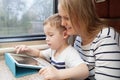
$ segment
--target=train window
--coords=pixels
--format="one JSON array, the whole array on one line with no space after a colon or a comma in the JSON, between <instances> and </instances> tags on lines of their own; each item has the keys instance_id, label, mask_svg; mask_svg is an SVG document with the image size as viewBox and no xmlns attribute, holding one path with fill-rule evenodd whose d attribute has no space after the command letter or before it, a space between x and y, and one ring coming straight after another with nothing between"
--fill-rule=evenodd
<instances>
[{"instance_id":1,"label":"train window","mask_svg":"<svg viewBox=\"0 0 120 80\"><path fill-rule=\"evenodd\" d=\"M44 36L43 27L43 21L49 16L55 13L55 6L56 0L0 0L0 42L19 40L27 40L40 39L40 37L46 37Z\"/></svg>"}]
</instances>

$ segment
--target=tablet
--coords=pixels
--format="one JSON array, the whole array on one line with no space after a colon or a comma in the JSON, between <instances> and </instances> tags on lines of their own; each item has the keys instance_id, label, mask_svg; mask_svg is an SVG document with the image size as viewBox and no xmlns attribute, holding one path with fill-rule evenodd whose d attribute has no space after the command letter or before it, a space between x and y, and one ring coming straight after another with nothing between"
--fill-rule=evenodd
<instances>
[{"instance_id":1,"label":"tablet","mask_svg":"<svg viewBox=\"0 0 120 80\"><path fill-rule=\"evenodd\" d=\"M35 68L39 69L45 66L43 65L36 59L32 57L26 55L16 54L10 54L10 56L17 65L17 66L22 67L31 68Z\"/></svg>"}]
</instances>

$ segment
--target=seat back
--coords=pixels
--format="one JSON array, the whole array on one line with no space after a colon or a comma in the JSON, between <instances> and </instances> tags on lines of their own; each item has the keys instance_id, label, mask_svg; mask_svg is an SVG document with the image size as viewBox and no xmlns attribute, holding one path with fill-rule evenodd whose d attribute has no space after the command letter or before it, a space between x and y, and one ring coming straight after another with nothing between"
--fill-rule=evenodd
<instances>
[{"instance_id":1,"label":"seat back","mask_svg":"<svg viewBox=\"0 0 120 80\"><path fill-rule=\"evenodd\" d=\"M109 26L114 27L120 34L120 0L95 0L96 11L100 18L101 18L107 22Z\"/></svg>"}]
</instances>

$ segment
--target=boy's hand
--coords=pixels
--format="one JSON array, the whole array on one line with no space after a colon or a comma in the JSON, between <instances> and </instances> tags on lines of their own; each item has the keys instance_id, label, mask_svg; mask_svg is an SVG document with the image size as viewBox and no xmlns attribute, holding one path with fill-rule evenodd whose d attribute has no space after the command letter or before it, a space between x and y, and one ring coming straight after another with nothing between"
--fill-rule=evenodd
<instances>
[{"instance_id":1,"label":"boy's hand","mask_svg":"<svg viewBox=\"0 0 120 80\"><path fill-rule=\"evenodd\" d=\"M15 46L15 51L17 54L20 53L25 53L30 51L30 49L25 45L17 45L19 46Z\"/></svg>"},{"instance_id":2,"label":"boy's hand","mask_svg":"<svg viewBox=\"0 0 120 80\"><path fill-rule=\"evenodd\" d=\"M25 45L17 45L19 46L15 46L15 51L18 55L18 53L22 54L26 54L30 56L37 57L39 57L40 51L37 49L29 47Z\"/></svg>"}]
</instances>

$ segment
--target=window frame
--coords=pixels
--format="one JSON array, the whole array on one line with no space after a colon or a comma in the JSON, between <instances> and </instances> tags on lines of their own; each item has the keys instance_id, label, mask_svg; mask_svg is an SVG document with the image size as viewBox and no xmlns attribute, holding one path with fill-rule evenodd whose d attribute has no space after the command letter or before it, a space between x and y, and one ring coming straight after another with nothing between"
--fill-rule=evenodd
<instances>
[{"instance_id":1,"label":"window frame","mask_svg":"<svg viewBox=\"0 0 120 80\"><path fill-rule=\"evenodd\" d=\"M24 36L20 36L6 37L0 37L0 43L13 42L17 42L30 41L43 40L45 40L45 35L26 35Z\"/></svg>"}]
</instances>

